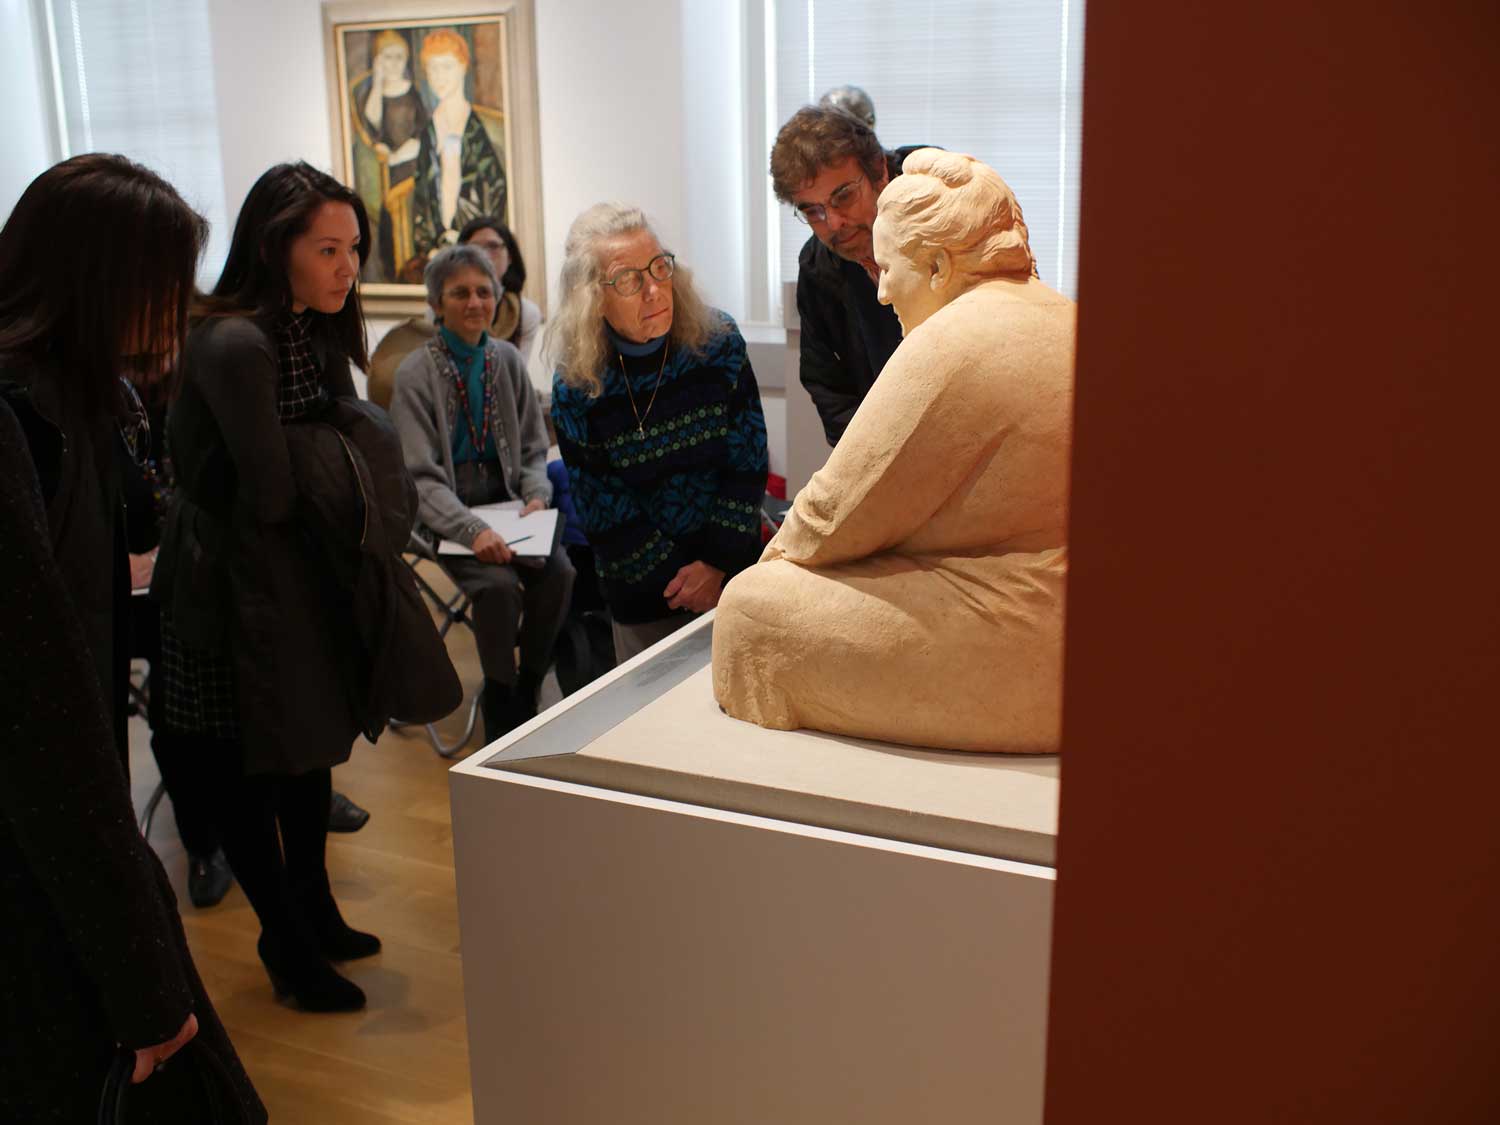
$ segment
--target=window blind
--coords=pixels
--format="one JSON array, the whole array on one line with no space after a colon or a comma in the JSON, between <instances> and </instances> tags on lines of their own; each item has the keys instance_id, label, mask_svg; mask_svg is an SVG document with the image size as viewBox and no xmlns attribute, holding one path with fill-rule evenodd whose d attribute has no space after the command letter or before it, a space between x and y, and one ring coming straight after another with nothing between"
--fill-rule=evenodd
<instances>
[{"instance_id":1,"label":"window blind","mask_svg":"<svg viewBox=\"0 0 1500 1125\"><path fill-rule=\"evenodd\" d=\"M1083 0L776 0L777 124L836 85L854 84L868 91L877 110L876 134L888 149L921 142L970 154L993 166L1013 189L1022 207L1043 281L1076 298L1076 278L1083 41ZM795 280L798 253L810 232L781 205L781 279Z\"/></svg>"},{"instance_id":2,"label":"window blind","mask_svg":"<svg viewBox=\"0 0 1500 1125\"><path fill-rule=\"evenodd\" d=\"M210 244L200 265L199 285L215 283L227 252L228 235L207 0L47 0L65 156L88 152L115 152L147 166L168 180L211 224Z\"/></svg>"}]
</instances>

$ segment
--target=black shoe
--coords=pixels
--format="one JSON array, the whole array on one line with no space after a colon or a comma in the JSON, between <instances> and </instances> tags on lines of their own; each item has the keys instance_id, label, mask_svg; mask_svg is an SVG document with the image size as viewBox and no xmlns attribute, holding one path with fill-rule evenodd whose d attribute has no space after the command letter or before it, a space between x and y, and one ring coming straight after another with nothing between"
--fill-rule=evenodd
<instances>
[{"instance_id":1,"label":"black shoe","mask_svg":"<svg viewBox=\"0 0 1500 1125\"><path fill-rule=\"evenodd\" d=\"M215 906L223 900L233 882L232 874L222 849L217 849L208 856L197 856L189 854L187 885L189 899L194 907L203 908Z\"/></svg>"},{"instance_id":2,"label":"black shoe","mask_svg":"<svg viewBox=\"0 0 1500 1125\"><path fill-rule=\"evenodd\" d=\"M332 791L329 815L329 832L351 833L360 830L370 820L370 813L356 804L340 791Z\"/></svg>"},{"instance_id":3,"label":"black shoe","mask_svg":"<svg viewBox=\"0 0 1500 1125\"><path fill-rule=\"evenodd\" d=\"M379 936L354 929L345 922L333 897L326 876L320 882L298 886L293 891L293 900L322 957L335 962L355 960L380 953L382 946Z\"/></svg>"},{"instance_id":4,"label":"black shoe","mask_svg":"<svg viewBox=\"0 0 1500 1125\"><path fill-rule=\"evenodd\" d=\"M278 1000L291 1000L297 1007L310 1012L340 1012L360 1010L366 1006L366 996L362 989L342 976L326 961L307 951L288 952L263 932L257 946L259 955L267 972Z\"/></svg>"}]
</instances>

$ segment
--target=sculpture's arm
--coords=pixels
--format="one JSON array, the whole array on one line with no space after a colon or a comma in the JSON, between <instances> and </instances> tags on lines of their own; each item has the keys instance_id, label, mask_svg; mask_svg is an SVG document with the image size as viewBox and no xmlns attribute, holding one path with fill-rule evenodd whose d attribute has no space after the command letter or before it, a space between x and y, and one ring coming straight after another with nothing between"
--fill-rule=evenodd
<instances>
[{"instance_id":1,"label":"sculpture's arm","mask_svg":"<svg viewBox=\"0 0 1500 1125\"><path fill-rule=\"evenodd\" d=\"M974 471L975 466L1003 440L1004 427L990 423L976 426L967 416L978 407L954 387L965 361L956 353L943 354L923 341L908 340L899 347L829 459L798 494L782 528L763 554L763 562L780 557L807 567L829 565L892 549L920 529Z\"/></svg>"}]
</instances>

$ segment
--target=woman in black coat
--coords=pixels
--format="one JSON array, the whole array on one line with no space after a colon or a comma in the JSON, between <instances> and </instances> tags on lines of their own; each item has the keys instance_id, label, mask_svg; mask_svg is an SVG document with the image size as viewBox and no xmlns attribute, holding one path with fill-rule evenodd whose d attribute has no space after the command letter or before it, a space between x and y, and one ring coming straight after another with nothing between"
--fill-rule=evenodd
<instances>
[{"instance_id":1,"label":"woman in black coat","mask_svg":"<svg viewBox=\"0 0 1500 1125\"><path fill-rule=\"evenodd\" d=\"M365 1006L364 992L330 965L378 953L380 939L347 926L334 900L325 863L332 767L348 758L362 724L349 705L349 670L360 661L349 627L350 595L310 543L288 441L287 427L324 417L335 399L354 396L349 360L366 364L363 320L354 284L369 250L369 226L362 203L348 188L304 163L271 168L253 185L239 215L220 282L198 308L181 363L181 387L169 413L168 435L177 481L151 588L161 603L166 726L213 742L215 755L230 765L221 805L223 849L262 926L257 949L278 997L291 996L304 1011L347 1011Z\"/></svg>"},{"instance_id":2,"label":"woman in black coat","mask_svg":"<svg viewBox=\"0 0 1500 1125\"><path fill-rule=\"evenodd\" d=\"M118 156L86 155L61 163L32 182L0 232L0 996L0 1121L92 1122L111 1058L122 1048L135 1055L131 1121L192 1120L193 1077L186 1062L151 1075L195 1035L223 1063L248 1119L265 1121L265 1113L196 974L165 873L135 825L126 775L111 717L120 682L128 578L114 444L136 434L122 372L159 379L178 351L206 225L164 180Z\"/></svg>"}]
</instances>

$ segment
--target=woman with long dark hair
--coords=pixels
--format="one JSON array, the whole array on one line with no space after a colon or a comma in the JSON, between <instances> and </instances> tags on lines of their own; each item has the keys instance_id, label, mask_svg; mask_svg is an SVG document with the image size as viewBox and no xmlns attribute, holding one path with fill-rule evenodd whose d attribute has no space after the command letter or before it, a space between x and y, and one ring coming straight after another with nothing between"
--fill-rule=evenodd
<instances>
[{"instance_id":1,"label":"woman with long dark hair","mask_svg":"<svg viewBox=\"0 0 1500 1125\"><path fill-rule=\"evenodd\" d=\"M270 168L252 187L238 217L223 274L196 312L182 361L182 385L168 421L178 486L164 535L152 592L163 601L165 720L170 728L213 739L228 767L222 846L263 928L257 948L279 998L290 995L305 1011L345 1011L364 1006L364 992L329 964L376 954L380 939L347 926L332 896L325 862L332 766L346 760L361 726L348 707L348 596L307 543L305 484L294 474L288 428L323 415L337 398L355 396L349 362L366 363L363 321L355 281L370 249L369 224L362 203L350 189L304 163Z\"/></svg>"},{"instance_id":2,"label":"woman with long dark hair","mask_svg":"<svg viewBox=\"0 0 1500 1125\"><path fill-rule=\"evenodd\" d=\"M522 295L527 276L525 262L515 235L505 224L492 216L482 216L468 222L460 232L459 245L474 245L489 257L499 279L501 291L489 334L494 338L507 340L519 350L523 359L529 364L541 324L541 314L538 305Z\"/></svg>"},{"instance_id":3,"label":"woman with long dark hair","mask_svg":"<svg viewBox=\"0 0 1500 1125\"><path fill-rule=\"evenodd\" d=\"M113 701L123 689L124 601L130 595L115 443L140 440L136 399L121 377L161 378L181 345L206 225L163 179L122 157L93 154L73 158L45 172L27 188L0 232L0 729L0 1042L0 1120L28 1122L93 1120L112 1058L121 1048L135 1053L132 1121L191 1120L195 1078L186 1063L150 1076L194 1036L224 1065L236 1098L252 1121L266 1116L196 974L166 875L135 824Z\"/></svg>"}]
</instances>

